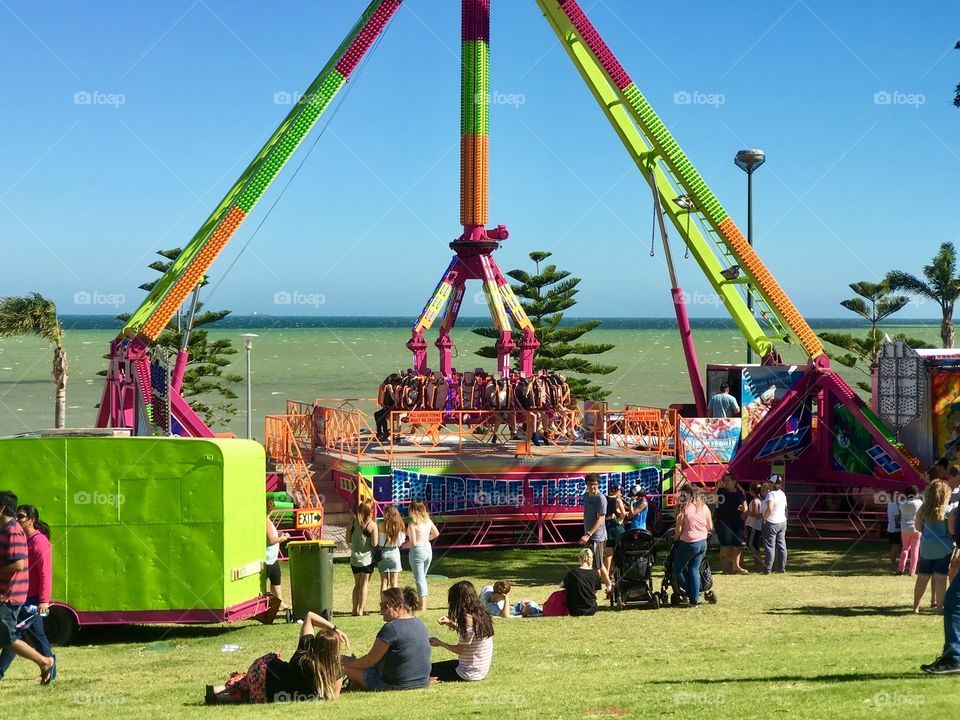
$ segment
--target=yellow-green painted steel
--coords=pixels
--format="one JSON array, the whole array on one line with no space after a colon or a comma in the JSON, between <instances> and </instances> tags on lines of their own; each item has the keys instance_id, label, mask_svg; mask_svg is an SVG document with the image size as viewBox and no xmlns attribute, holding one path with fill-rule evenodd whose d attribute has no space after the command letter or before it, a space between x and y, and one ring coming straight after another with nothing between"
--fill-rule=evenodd
<instances>
[{"instance_id":1,"label":"yellow-green painted steel","mask_svg":"<svg viewBox=\"0 0 960 720\"><path fill-rule=\"evenodd\" d=\"M762 357L771 350L773 342L798 340L788 322L776 310L772 302L763 296L754 278L750 278L750 289L774 327L774 336L768 335L748 308L744 296L736 289L743 281L726 281L720 272L726 268L723 255L733 255L723 244L717 225L726 218L726 213L679 148L633 83L620 92L564 12L554 0L535 0L619 138L653 190L659 194L661 207L688 248L751 347ZM688 194L696 201L698 213L693 214L672 202L678 194ZM711 242L701 230L696 218L697 214L717 232L717 240ZM670 167L666 153L687 163ZM659 129L659 148L654 132ZM746 268L740 270L749 277Z\"/></svg>"},{"instance_id":2,"label":"yellow-green painted steel","mask_svg":"<svg viewBox=\"0 0 960 720\"><path fill-rule=\"evenodd\" d=\"M329 104L335 94L345 83L336 66L369 20L385 0L372 0L365 11L328 62L255 157L199 229L126 323L118 337L135 337L159 308L167 294L195 260L215 230L251 183L270 160L271 156L278 158L279 165L271 169L274 176L289 158L295 147L281 147L295 129L302 131L294 144L299 144ZM309 118L309 127L295 126L301 116ZM244 212L248 211L257 200L249 197Z\"/></svg>"}]
</instances>

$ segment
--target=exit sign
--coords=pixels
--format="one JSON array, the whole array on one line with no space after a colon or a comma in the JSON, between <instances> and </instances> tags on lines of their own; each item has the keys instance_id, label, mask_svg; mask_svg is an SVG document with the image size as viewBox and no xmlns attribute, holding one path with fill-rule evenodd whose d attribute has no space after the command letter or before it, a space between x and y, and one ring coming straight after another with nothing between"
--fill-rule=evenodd
<instances>
[{"instance_id":1,"label":"exit sign","mask_svg":"<svg viewBox=\"0 0 960 720\"><path fill-rule=\"evenodd\" d=\"M296 529L305 529L319 527L323 524L323 508L300 508L296 510L295 519L295 525Z\"/></svg>"}]
</instances>

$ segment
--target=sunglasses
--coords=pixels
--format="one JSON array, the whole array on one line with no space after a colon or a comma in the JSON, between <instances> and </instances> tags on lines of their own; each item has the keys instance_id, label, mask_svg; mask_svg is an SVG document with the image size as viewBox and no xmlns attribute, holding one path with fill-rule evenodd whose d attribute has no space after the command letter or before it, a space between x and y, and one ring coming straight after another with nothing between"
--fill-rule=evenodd
<instances>
[{"instance_id":1,"label":"sunglasses","mask_svg":"<svg viewBox=\"0 0 960 720\"><path fill-rule=\"evenodd\" d=\"M16 517L17 520L28 520L29 516L25 514L18 514Z\"/></svg>"}]
</instances>

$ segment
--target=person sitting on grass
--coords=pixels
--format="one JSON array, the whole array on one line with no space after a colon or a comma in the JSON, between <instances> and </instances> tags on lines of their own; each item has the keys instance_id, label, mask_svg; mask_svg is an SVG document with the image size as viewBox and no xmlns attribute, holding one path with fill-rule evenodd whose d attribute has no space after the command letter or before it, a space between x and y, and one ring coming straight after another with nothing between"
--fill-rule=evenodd
<instances>
[{"instance_id":1,"label":"person sitting on grass","mask_svg":"<svg viewBox=\"0 0 960 720\"><path fill-rule=\"evenodd\" d=\"M501 617L506 618L510 616L511 607L508 596L511 589L511 584L505 580L498 580L492 585L488 585L481 588L479 595L480 600L489 615L496 617Z\"/></svg>"},{"instance_id":2,"label":"person sitting on grass","mask_svg":"<svg viewBox=\"0 0 960 720\"><path fill-rule=\"evenodd\" d=\"M483 606L472 583L466 581L455 583L448 591L448 614L437 621L458 633L458 642L454 645L445 642L436 637L429 637L431 647L442 647L459 656L457 660L445 661L431 664L430 676L440 682L457 681L481 681L488 674L493 655L493 639L494 631L491 618Z\"/></svg>"},{"instance_id":3,"label":"person sitting on grass","mask_svg":"<svg viewBox=\"0 0 960 720\"><path fill-rule=\"evenodd\" d=\"M256 659L245 673L234 673L224 686L206 686L205 704L265 703L310 700L336 700L340 695L343 673L340 660L341 644L349 644L347 636L328 620L313 612L308 612L304 618L297 648L289 661L283 661L275 651Z\"/></svg>"},{"instance_id":4,"label":"person sitting on grass","mask_svg":"<svg viewBox=\"0 0 960 720\"><path fill-rule=\"evenodd\" d=\"M371 650L361 657L343 657L342 663L350 682L350 689L377 691L411 689L425 687L429 684L431 665L431 650L427 628L414 614L420 606L420 599L415 590L408 588L388 588L383 594L380 609L385 623L378 633Z\"/></svg>"},{"instance_id":5,"label":"person sitting on grass","mask_svg":"<svg viewBox=\"0 0 960 720\"><path fill-rule=\"evenodd\" d=\"M913 613L919 613L922 599L928 583L932 580L932 608L942 608L950 560L954 546L953 542L955 515L951 514L947 517L950 489L946 482L939 480L931 482L925 489L923 504L916 518L916 526L921 536L919 547L919 561L914 593Z\"/></svg>"},{"instance_id":6,"label":"person sitting on grass","mask_svg":"<svg viewBox=\"0 0 960 720\"><path fill-rule=\"evenodd\" d=\"M543 613L543 609L539 603L529 598L511 603L508 596L512 585L507 581L498 581L491 585L486 585L480 590L479 598L488 613L493 617L540 617Z\"/></svg>"},{"instance_id":7,"label":"person sitting on grass","mask_svg":"<svg viewBox=\"0 0 960 720\"><path fill-rule=\"evenodd\" d=\"M583 548L578 555L579 567L569 570L562 583L567 595L567 610L571 616L592 616L598 611L596 593L601 587L601 580L600 571L594 568L594 558L593 551L589 548Z\"/></svg>"}]
</instances>

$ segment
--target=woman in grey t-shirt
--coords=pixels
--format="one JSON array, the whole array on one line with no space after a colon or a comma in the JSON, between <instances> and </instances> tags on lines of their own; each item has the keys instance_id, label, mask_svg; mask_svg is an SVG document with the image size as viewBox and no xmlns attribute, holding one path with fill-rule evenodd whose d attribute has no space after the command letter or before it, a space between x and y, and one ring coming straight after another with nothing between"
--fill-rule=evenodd
<instances>
[{"instance_id":1,"label":"woman in grey t-shirt","mask_svg":"<svg viewBox=\"0 0 960 720\"><path fill-rule=\"evenodd\" d=\"M409 588L389 588L382 594L381 613L385 623L380 630L370 651L360 658L344 657L342 663L350 682L351 689L378 691L420 688L428 686L431 666L431 649L427 627L414 614L419 606L419 598L414 590Z\"/></svg>"}]
</instances>

